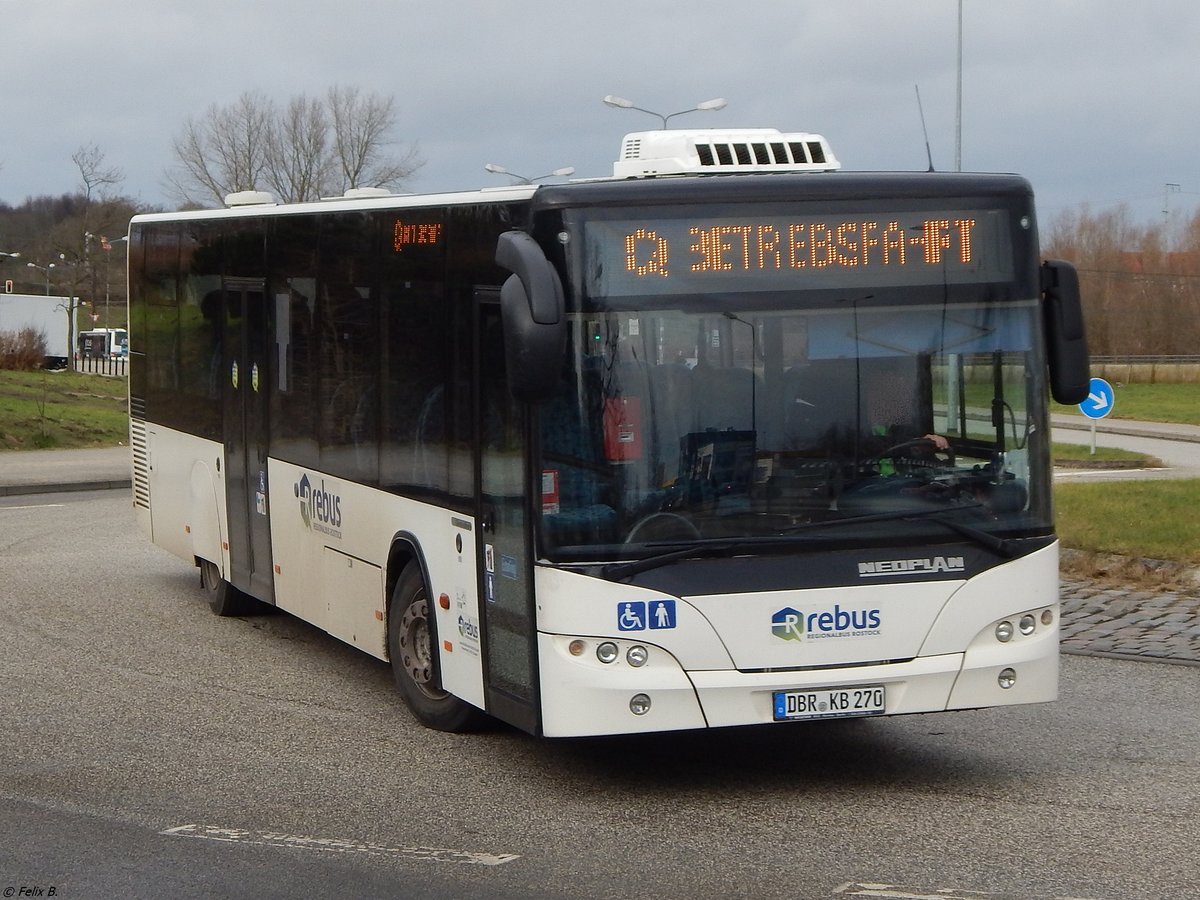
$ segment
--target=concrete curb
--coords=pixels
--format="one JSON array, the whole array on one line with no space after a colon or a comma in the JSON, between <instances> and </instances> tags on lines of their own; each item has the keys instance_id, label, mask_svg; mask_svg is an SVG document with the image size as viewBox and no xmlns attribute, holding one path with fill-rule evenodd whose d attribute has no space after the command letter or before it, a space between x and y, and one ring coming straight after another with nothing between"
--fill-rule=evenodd
<instances>
[{"instance_id":1,"label":"concrete curb","mask_svg":"<svg viewBox=\"0 0 1200 900\"><path fill-rule=\"evenodd\" d=\"M38 495L42 494L110 490L132 490L132 479L118 480L109 480L83 481L62 483L0 484L0 496L7 496Z\"/></svg>"},{"instance_id":2,"label":"concrete curb","mask_svg":"<svg viewBox=\"0 0 1200 900\"><path fill-rule=\"evenodd\" d=\"M1103 434L1176 441L1190 443L1200 443L1200 428L1195 426L1149 423L1141 423L1130 421L1104 419L1096 421L1096 433ZM1092 428L1091 420L1061 415L1053 415L1051 423L1052 430L1069 430L1090 432Z\"/></svg>"}]
</instances>

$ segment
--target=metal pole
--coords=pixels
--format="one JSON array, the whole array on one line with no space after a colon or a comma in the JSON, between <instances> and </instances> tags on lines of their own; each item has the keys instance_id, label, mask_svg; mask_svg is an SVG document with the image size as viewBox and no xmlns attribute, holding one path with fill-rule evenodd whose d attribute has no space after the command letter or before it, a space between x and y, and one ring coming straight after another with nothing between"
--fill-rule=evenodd
<instances>
[{"instance_id":1,"label":"metal pole","mask_svg":"<svg viewBox=\"0 0 1200 900\"><path fill-rule=\"evenodd\" d=\"M957 43L957 72L956 105L955 171L962 172L962 79L963 59L963 0L958 0Z\"/></svg>"}]
</instances>

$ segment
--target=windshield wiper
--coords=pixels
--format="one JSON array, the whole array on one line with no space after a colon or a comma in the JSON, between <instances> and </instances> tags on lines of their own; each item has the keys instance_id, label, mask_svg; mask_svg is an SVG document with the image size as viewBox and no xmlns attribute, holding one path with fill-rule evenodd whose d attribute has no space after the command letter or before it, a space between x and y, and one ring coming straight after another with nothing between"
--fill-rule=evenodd
<instances>
[{"instance_id":1,"label":"windshield wiper","mask_svg":"<svg viewBox=\"0 0 1200 900\"><path fill-rule=\"evenodd\" d=\"M742 550L756 549L783 544L808 543L812 538L787 538L782 535L751 538L720 539L699 543L695 543L642 558L625 562L608 564L602 568L601 573L604 578L618 581L646 571L666 565L674 561Z\"/></svg>"},{"instance_id":2,"label":"windshield wiper","mask_svg":"<svg viewBox=\"0 0 1200 900\"><path fill-rule=\"evenodd\" d=\"M886 512L857 515L807 522L792 526L779 532L782 535L801 531L821 529L849 524L871 523L916 518L934 517L945 514L948 510L941 507L927 509L890 510ZM953 510L981 508L982 504L975 502L953 507Z\"/></svg>"},{"instance_id":3,"label":"windshield wiper","mask_svg":"<svg viewBox=\"0 0 1200 900\"><path fill-rule=\"evenodd\" d=\"M816 542L817 535L794 535L798 531L817 530L840 525L916 519L930 520L973 540L982 546L1008 558L1016 557L1017 549L1013 541L946 517L947 513L959 510L984 508L982 503L973 502L949 509L901 510L804 523L770 536L693 543L636 560L605 565L601 570L602 576L609 580L619 581L637 574L681 560L734 551Z\"/></svg>"},{"instance_id":4,"label":"windshield wiper","mask_svg":"<svg viewBox=\"0 0 1200 900\"><path fill-rule=\"evenodd\" d=\"M1013 541L963 523L935 515L926 516L926 519L942 525L964 536L972 539L984 547L1011 559L1017 555L1017 547Z\"/></svg>"},{"instance_id":5,"label":"windshield wiper","mask_svg":"<svg viewBox=\"0 0 1200 900\"><path fill-rule=\"evenodd\" d=\"M1008 558L1013 558L1017 552L1015 544L1009 539L1001 538L989 532L947 517L947 514L965 509L979 509L985 506L977 501L955 506L947 509L941 508L922 510L896 510L880 513L855 516L806 523L792 527L786 532L793 532L841 525L912 519L922 519L935 522L977 542L981 545Z\"/></svg>"}]
</instances>

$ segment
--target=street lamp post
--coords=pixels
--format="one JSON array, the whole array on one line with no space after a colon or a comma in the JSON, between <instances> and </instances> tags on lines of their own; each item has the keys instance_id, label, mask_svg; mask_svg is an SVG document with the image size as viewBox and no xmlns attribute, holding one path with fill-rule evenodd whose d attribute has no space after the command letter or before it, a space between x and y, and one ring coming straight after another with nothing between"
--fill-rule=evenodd
<instances>
[{"instance_id":1,"label":"street lamp post","mask_svg":"<svg viewBox=\"0 0 1200 900\"><path fill-rule=\"evenodd\" d=\"M601 102L611 107L622 109L630 109L646 113L660 119L663 129L667 129L669 119L678 116L697 111L714 111L722 109L728 104L724 98L716 98L700 102L693 107L665 115L651 110L636 106L633 102L627 99L613 95L606 95Z\"/></svg>"},{"instance_id":2,"label":"street lamp post","mask_svg":"<svg viewBox=\"0 0 1200 900\"><path fill-rule=\"evenodd\" d=\"M44 273L45 277L45 292L46 296L50 296L50 270L56 267L56 263L50 263L46 266L41 266L31 262L27 263L27 267L36 269Z\"/></svg>"},{"instance_id":3,"label":"street lamp post","mask_svg":"<svg viewBox=\"0 0 1200 900\"><path fill-rule=\"evenodd\" d=\"M484 165L484 170L492 174L506 175L517 180L516 183L525 184L532 184L541 179L555 177L566 177L574 174L575 168L571 166L559 168L549 173L530 178L511 171L505 167L497 164L488 163Z\"/></svg>"},{"instance_id":4,"label":"street lamp post","mask_svg":"<svg viewBox=\"0 0 1200 900\"><path fill-rule=\"evenodd\" d=\"M69 366L72 370L76 367L74 363L75 341L75 300L72 289L69 285L64 304L60 304L59 308L65 309L68 322L68 354ZM46 286L46 296L50 297L50 277L52 269L73 265L65 262L66 258L65 253L58 253L58 262L52 262L42 266L31 262L27 263L27 267L35 269L44 273Z\"/></svg>"}]
</instances>

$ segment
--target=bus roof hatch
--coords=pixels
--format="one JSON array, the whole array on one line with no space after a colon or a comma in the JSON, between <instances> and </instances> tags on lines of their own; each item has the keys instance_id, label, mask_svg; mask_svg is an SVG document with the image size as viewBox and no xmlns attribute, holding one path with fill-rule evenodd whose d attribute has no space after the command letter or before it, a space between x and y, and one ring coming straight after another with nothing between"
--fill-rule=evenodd
<instances>
[{"instance_id":1,"label":"bus roof hatch","mask_svg":"<svg viewBox=\"0 0 1200 900\"><path fill-rule=\"evenodd\" d=\"M782 133L775 129L724 129L684 130L634 132L624 137L619 160L614 163L614 178L635 178L662 175L766 172L829 171L841 168L824 136L808 133Z\"/></svg>"}]
</instances>

